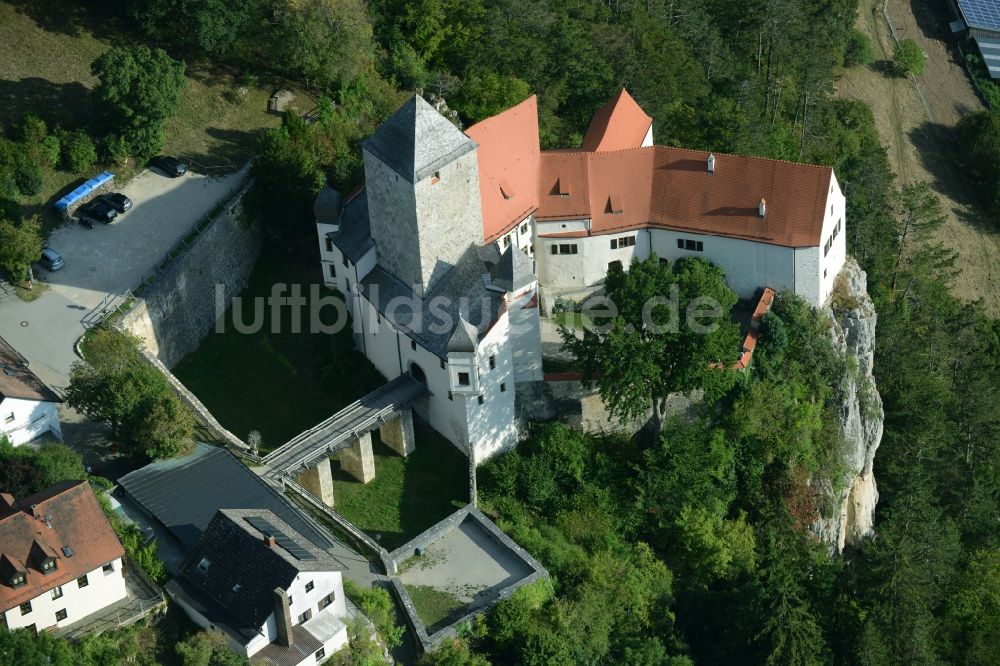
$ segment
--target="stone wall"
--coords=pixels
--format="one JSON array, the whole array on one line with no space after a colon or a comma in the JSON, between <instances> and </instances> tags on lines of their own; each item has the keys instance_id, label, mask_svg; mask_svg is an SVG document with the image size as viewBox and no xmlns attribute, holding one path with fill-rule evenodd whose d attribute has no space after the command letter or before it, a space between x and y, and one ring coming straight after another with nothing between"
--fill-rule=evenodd
<instances>
[{"instance_id":1,"label":"stone wall","mask_svg":"<svg viewBox=\"0 0 1000 666\"><path fill-rule=\"evenodd\" d=\"M595 385L588 389L578 380L554 380L517 383L515 408L520 430L519 435L522 439L527 436L527 423L558 420L589 433L601 433L622 432L633 434L643 429L653 414L651 408L646 416L629 423L622 423L610 415ZM691 396L672 394L667 398L664 416L684 415L692 403L701 399L700 392Z\"/></svg>"},{"instance_id":2,"label":"stone wall","mask_svg":"<svg viewBox=\"0 0 1000 666\"><path fill-rule=\"evenodd\" d=\"M239 196L235 202L217 216L190 244L186 249L163 269L143 292L129 312L122 318L120 326L141 338L148 349L168 368L172 368L187 354L195 350L203 339L212 329L219 315L216 302L217 285L221 285L227 303L244 288L259 254L261 245L261 232L259 227L239 218Z\"/></svg>"}]
</instances>

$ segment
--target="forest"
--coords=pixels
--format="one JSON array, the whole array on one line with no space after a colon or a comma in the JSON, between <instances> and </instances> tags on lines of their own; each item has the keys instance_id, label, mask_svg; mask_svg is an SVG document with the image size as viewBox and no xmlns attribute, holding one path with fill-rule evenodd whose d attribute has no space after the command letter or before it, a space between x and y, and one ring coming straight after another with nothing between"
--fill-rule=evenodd
<instances>
[{"instance_id":1,"label":"forest","mask_svg":"<svg viewBox=\"0 0 1000 666\"><path fill-rule=\"evenodd\" d=\"M346 193L361 183L360 141L413 90L443 97L466 125L537 93L543 148L577 146L593 113L623 85L653 118L657 143L833 165L848 199L848 251L863 266L878 314L875 373L885 410L885 433L874 463L880 495L873 538L833 559L806 528L820 508L803 501L806 478L826 464L835 437L830 416L844 364L829 349L821 315L793 298L781 298L746 381L712 387L694 421L667 420L657 440L591 437L558 425L536 425L528 442L481 468L483 508L551 571L551 582L520 591L421 663L430 664L636 664L747 663L774 664L997 664L1000 657L1000 326L978 303L961 303L949 293L955 258L933 241L941 206L928 186L898 186L866 105L832 96L838 71L860 63L853 20L873 6L853 0L455 0L119 0L114 6L138 38L181 59L210 58L238 71L270 70L310 86L320 97L318 120L308 125L292 115L261 139L253 198L273 234L311 238L311 199L325 180Z\"/></svg>"}]
</instances>

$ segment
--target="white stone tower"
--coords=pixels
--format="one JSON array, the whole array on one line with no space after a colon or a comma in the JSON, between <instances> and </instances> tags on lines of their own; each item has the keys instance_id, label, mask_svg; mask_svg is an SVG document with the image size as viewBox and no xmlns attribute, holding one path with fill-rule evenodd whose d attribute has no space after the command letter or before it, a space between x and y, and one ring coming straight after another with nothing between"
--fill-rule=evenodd
<instances>
[{"instance_id":1,"label":"white stone tower","mask_svg":"<svg viewBox=\"0 0 1000 666\"><path fill-rule=\"evenodd\" d=\"M409 286L415 286L426 295L449 269L455 265L470 245L483 243L483 227L475 143L419 96L413 96L363 144L367 195L371 222L371 234L377 248L378 264Z\"/></svg>"}]
</instances>

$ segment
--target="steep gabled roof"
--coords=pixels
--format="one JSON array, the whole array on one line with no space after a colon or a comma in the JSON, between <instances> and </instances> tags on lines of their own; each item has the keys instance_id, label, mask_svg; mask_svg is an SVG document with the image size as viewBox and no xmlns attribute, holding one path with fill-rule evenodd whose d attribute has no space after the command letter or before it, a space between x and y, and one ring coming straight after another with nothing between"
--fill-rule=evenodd
<instances>
[{"instance_id":1,"label":"steep gabled roof","mask_svg":"<svg viewBox=\"0 0 1000 666\"><path fill-rule=\"evenodd\" d=\"M537 207L537 189L536 184L540 151L538 127L537 99L534 95L519 104L499 114L469 127L465 133L479 144L477 157L485 242L490 242L507 231Z\"/></svg>"},{"instance_id":2,"label":"steep gabled roof","mask_svg":"<svg viewBox=\"0 0 1000 666\"><path fill-rule=\"evenodd\" d=\"M0 583L0 613L7 610L58 586L66 584L124 555L124 550L99 504L88 482L82 481L64 481L36 494L21 499L15 504L0 510L0 570L4 574ZM14 570L26 573L26 585L14 588L9 585L8 578ZM56 569L47 574L41 572L40 561L46 557L55 557Z\"/></svg>"},{"instance_id":3,"label":"steep gabled roof","mask_svg":"<svg viewBox=\"0 0 1000 666\"><path fill-rule=\"evenodd\" d=\"M181 575L209 598L234 616L249 629L258 629L274 610L273 592L276 588L287 589L298 574L305 571L338 571L342 568L325 552L321 550L270 511L257 509L220 509L209 524L197 546L182 566ZM278 532L287 538L292 546L301 549L302 556L298 557L281 545L282 539L272 546L265 541L266 536L276 536ZM266 531L255 526L255 519L262 519L274 529Z\"/></svg>"},{"instance_id":4,"label":"steep gabled roof","mask_svg":"<svg viewBox=\"0 0 1000 666\"><path fill-rule=\"evenodd\" d=\"M364 149L374 154L377 158L409 181L415 183L425 178L441 167L476 148L476 144L418 95L414 95L388 119L363 143Z\"/></svg>"},{"instance_id":5,"label":"steep gabled roof","mask_svg":"<svg viewBox=\"0 0 1000 666\"><path fill-rule=\"evenodd\" d=\"M591 218L591 234L610 233L648 226L744 239L789 247L819 246L826 201L833 185L832 168L768 159L715 153L715 174L707 173L708 152L657 146L610 152L556 151L542 153L538 219ZM768 200L765 218L758 217L757 205L761 198ZM551 184L558 183L568 194L561 194Z\"/></svg>"},{"instance_id":6,"label":"steep gabled roof","mask_svg":"<svg viewBox=\"0 0 1000 666\"><path fill-rule=\"evenodd\" d=\"M5 398L23 399L50 402L61 402L60 398L39 378L28 368L26 359L11 346L7 341L0 337L0 403Z\"/></svg>"},{"instance_id":7,"label":"steep gabled roof","mask_svg":"<svg viewBox=\"0 0 1000 666\"><path fill-rule=\"evenodd\" d=\"M599 109L590 122L582 144L582 150L599 152L619 150L640 147L652 124L652 119L642 109L623 87L618 94Z\"/></svg>"}]
</instances>

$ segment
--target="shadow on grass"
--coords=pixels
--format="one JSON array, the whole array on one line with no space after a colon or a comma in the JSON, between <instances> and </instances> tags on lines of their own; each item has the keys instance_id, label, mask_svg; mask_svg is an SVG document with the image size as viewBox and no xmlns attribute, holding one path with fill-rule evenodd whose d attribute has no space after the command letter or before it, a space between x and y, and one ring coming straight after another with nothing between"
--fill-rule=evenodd
<instances>
[{"instance_id":1,"label":"shadow on grass","mask_svg":"<svg viewBox=\"0 0 1000 666\"><path fill-rule=\"evenodd\" d=\"M381 443L377 432L371 433L376 471L375 479L365 486L340 469L339 458L332 459L335 509L355 525L377 540L389 551L397 548L468 503L468 460L461 452L427 425L415 418L416 449L405 459Z\"/></svg>"},{"instance_id":2,"label":"shadow on grass","mask_svg":"<svg viewBox=\"0 0 1000 666\"><path fill-rule=\"evenodd\" d=\"M79 82L55 83L41 77L31 77L18 80L0 80L0 123L9 128L20 124L25 113L33 112L45 121L51 128L57 124L65 128L72 129L91 126L94 116L90 89Z\"/></svg>"}]
</instances>

